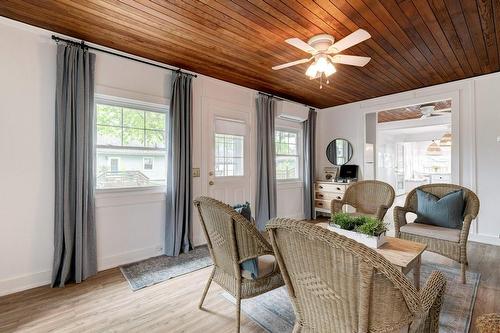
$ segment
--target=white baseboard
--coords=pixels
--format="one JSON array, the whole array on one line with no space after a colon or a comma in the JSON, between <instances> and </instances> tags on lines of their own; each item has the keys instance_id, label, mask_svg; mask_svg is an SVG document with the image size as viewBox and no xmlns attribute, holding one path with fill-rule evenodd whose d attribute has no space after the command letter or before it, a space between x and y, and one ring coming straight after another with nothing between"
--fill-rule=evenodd
<instances>
[{"instance_id":1,"label":"white baseboard","mask_svg":"<svg viewBox=\"0 0 500 333\"><path fill-rule=\"evenodd\" d=\"M493 245L500 246L500 238L489 235L481 234L470 234L468 238L469 241L471 241L488 244Z\"/></svg>"},{"instance_id":2,"label":"white baseboard","mask_svg":"<svg viewBox=\"0 0 500 333\"><path fill-rule=\"evenodd\" d=\"M51 270L16 277L3 280L0 280L0 296L2 296L50 284L51 282ZM100 271L141 260L160 255L163 253L163 248L160 244L152 247L144 248L107 257L103 258L98 258L98 270Z\"/></svg>"},{"instance_id":3,"label":"white baseboard","mask_svg":"<svg viewBox=\"0 0 500 333\"><path fill-rule=\"evenodd\" d=\"M0 296L2 296L21 291L41 286L48 285L51 283L51 270L25 275L12 278L0 281Z\"/></svg>"}]
</instances>

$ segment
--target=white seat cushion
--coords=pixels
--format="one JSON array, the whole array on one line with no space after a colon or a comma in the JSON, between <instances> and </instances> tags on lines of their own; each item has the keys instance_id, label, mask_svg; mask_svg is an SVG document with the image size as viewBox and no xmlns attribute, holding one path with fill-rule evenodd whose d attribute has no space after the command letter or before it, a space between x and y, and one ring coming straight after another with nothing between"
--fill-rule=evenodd
<instances>
[{"instance_id":1,"label":"white seat cushion","mask_svg":"<svg viewBox=\"0 0 500 333\"><path fill-rule=\"evenodd\" d=\"M459 242L460 234L461 230L457 229L446 228L437 226L419 223L408 223L400 228L400 231L406 233L424 237L432 238L454 242Z\"/></svg>"},{"instance_id":2,"label":"white seat cushion","mask_svg":"<svg viewBox=\"0 0 500 333\"><path fill-rule=\"evenodd\" d=\"M258 270L259 273L257 278L263 277L268 275L272 273L274 271L277 264L274 256L272 255L264 255L257 258ZM244 270L241 271L241 276L244 278L248 279L252 279L252 275L251 272Z\"/></svg>"}]
</instances>

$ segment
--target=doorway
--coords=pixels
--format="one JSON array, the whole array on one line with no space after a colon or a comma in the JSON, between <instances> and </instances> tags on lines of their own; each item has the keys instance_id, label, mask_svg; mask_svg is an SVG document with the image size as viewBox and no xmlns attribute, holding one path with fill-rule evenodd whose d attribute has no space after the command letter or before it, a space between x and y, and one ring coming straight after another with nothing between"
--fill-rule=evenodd
<instances>
[{"instance_id":1,"label":"doorway","mask_svg":"<svg viewBox=\"0 0 500 333\"><path fill-rule=\"evenodd\" d=\"M366 129L364 174L372 177L364 179L376 179L390 184L394 188L396 195L394 206L403 206L408 193L415 188L424 184L441 183L451 183L459 170L452 170L455 156L452 152L453 141L452 132L452 103L451 98L435 102L413 105L380 111L366 114ZM392 227L392 209L386 214L386 220Z\"/></svg>"}]
</instances>

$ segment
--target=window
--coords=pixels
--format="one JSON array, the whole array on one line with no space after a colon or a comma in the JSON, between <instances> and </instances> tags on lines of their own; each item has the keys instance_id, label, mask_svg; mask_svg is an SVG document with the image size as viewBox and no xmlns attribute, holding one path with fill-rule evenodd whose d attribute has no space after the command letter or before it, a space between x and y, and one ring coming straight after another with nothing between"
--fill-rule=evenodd
<instances>
[{"instance_id":1,"label":"window","mask_svg":"<svg viewBox=\"0 0 500 333\"><path fill-rule=\"evenodd\" d=\"M276 178L279 180L296 180L300 179L300 164L301 156L299 153L300 147L298 139L299 139L299 132L291 130L280 130L275 131L276 166Z\"/></svg>"},{"instance_id":2,"label":"window","mask_svg":"<svg viewBox=\"0 0 500 333\"><path fill-rule=\"evenodd\" d=\"M124 103L111 100L98 100L96 104L96 189L143 187L164 185L166 177L166 109L160 106L143 105L136 103Z\"/></svg>"},{"instance_id":3,"label":"window","mask_svg":"<svg viewBox=\"0 0 500 333\"><path fill-rule=\"evenodd\" d=\"M244 176L244 136L239 135L223 134L215 133L215 177Z\"/></svg>"},{"instance_id":4,"label":"window","mask_svg":"<svg viewBox=\"0 0 500 333\"><path fill-rule=\"evenodd\" d=\"M119 170L119 163L120 159L117 157L111 157L109 158L110 166L110 171L113 172L118 172Z\"/></svg>"},{"instance_id":5,"label":"window","mask_svg":"<svg viewBox=\"0 0 500 333\"><path fill-rule=\"evenodd\" d=\"M153 170L153 165L154 158L152 157L144 157L143 160L143 169L146 170Z\"/></svg>"}]
</instances>

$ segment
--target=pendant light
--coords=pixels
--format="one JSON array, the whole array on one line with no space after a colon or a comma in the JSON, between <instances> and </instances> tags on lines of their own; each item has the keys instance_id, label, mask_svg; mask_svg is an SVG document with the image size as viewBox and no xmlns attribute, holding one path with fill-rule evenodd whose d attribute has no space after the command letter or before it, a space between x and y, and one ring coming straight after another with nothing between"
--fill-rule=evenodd
<instances>
[{"instance_id":1,"label":"pendant light","mask_svg":"<svg viewBox=\"0 0 500 333\"><path fill-rule=\"evenodd\" d=\"M439 145L433 140L431 144L427 147L426 153L427 155L436 156L441 155L442 151Z\"/></svg>"},{"instance_id":2,"label":"pendant light","mask_svg":"<svg viewBox=\"0 0 500 333\"><path fill-rule=\"evenodd\" d=\"M441 138L439 142L439 146L444 147L450 147L452 144L452 137L451 133L445 133L442 138Z\"/></svg>"}]
</instances>

